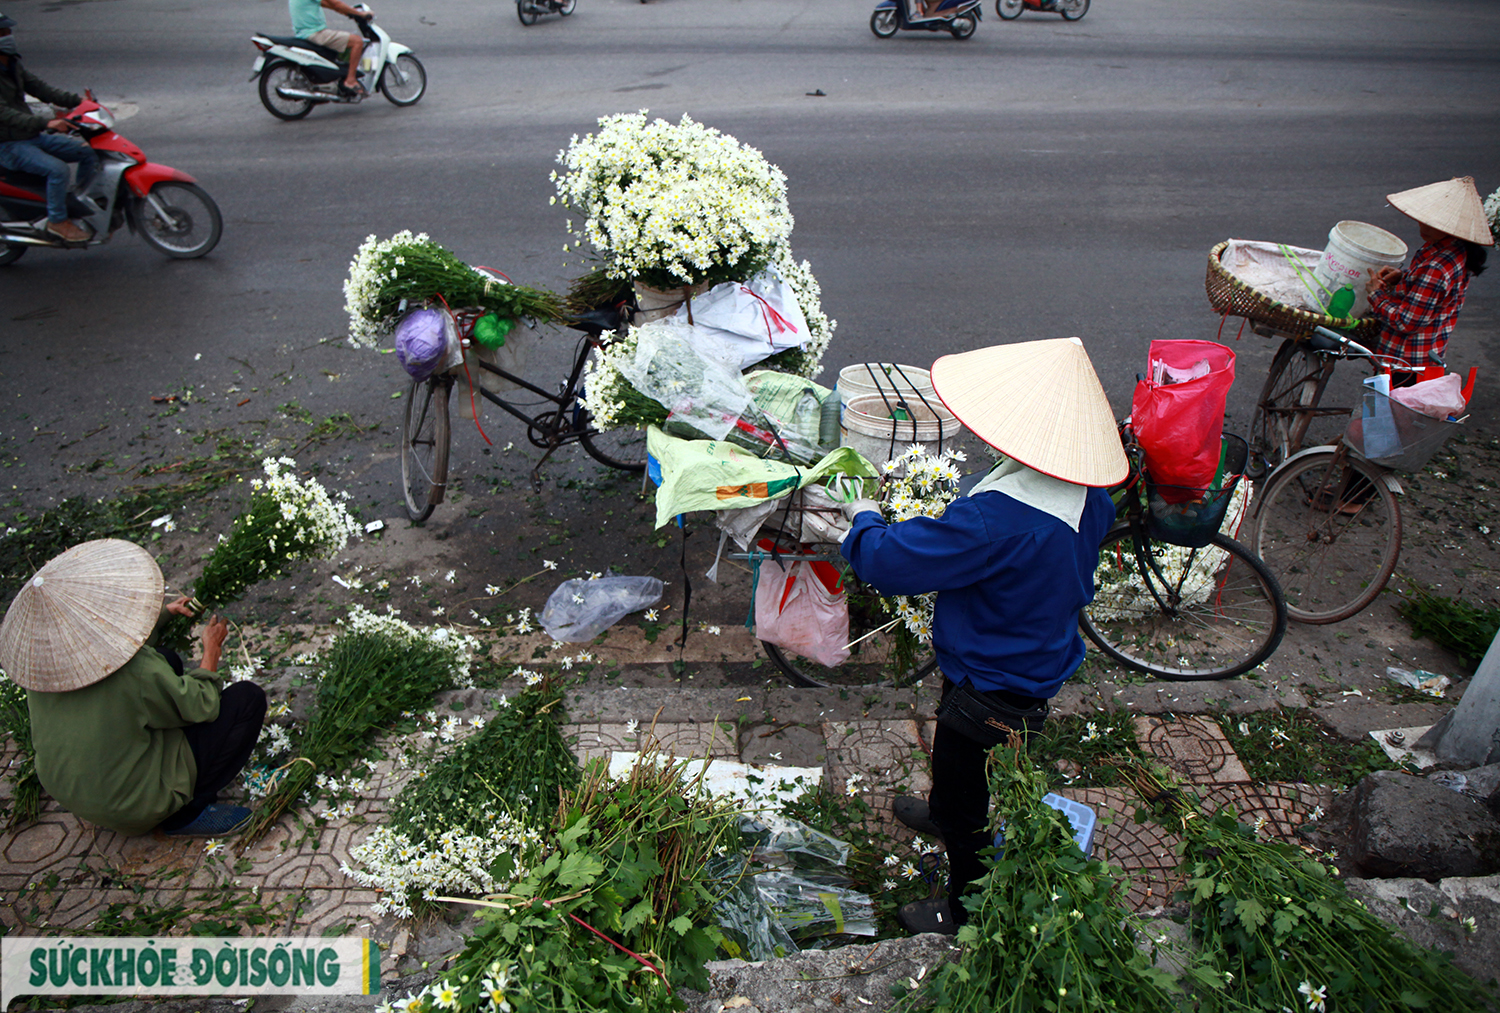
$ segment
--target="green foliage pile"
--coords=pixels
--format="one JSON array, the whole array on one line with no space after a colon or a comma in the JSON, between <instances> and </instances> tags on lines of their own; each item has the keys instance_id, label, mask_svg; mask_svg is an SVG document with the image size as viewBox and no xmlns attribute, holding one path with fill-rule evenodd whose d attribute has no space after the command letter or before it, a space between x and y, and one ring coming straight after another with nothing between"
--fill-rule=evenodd
<instances>
[{"instance_id":1,"label":"green foliage pile","mask_svg":"<svg viewBox=\"0 0 1500 1013\"><path fill-rule=\"evenodd\" d=\"M964 950L958 959L938 968L907 1001L910 1009L959 1012L981 1011L1119 1010L1158 1013L1180 1007L1179 988L1173 976L1153 966L1154 951L1139 948L1139 921L1124 904L1124 884L1103 861L1086 859L1073 841L1068 817L1041 801L1047 790L1045 775L1032 764L1025 750L1015 744L998 748L991 753L990 778L996 824L1004 824L1005 848L989 860L989 871L964 899L970 918L956 936Z\"/></svg>"},{"instance_id":2,"label":"green foliage pile","mask_svg":"<svg viewBox=\"0 0 1500 1013\"><path fill-rule=\"evenodd\" d=\"M706 870L717 850L739 846L738 813L707 796L691 761L673 764L648 751L624 780L611 781L601 760L586 767L581 785L566 799L553 828L554 839L547 859L484 910L483 921L443 981L428 991L424 1009L437 1008L451 987L457 1009L493 1008L485 983L509 983L504 996L516 1009L565 1013L612 1010L664 1011L682 1008L678 988L707 989L706 962L713 957L721 936L711 912L722 890Z\"/></svg>"},{"instance_id":3,"label":"green foliage pile","mask_svg":"<svg viewBox=\"0 0 1500 1013\"><path fill-rule=\"evenodd\" d=\"M1500 608L1485 608L1460 599L1436 595L1413 581L1409 587L1409 594L1397 607L1397 611L1411 626L1413 639L1425 636L1457 655L1462 663L1471 669L1476 669L1500 630Z\"/></svg>"}]
</instances>

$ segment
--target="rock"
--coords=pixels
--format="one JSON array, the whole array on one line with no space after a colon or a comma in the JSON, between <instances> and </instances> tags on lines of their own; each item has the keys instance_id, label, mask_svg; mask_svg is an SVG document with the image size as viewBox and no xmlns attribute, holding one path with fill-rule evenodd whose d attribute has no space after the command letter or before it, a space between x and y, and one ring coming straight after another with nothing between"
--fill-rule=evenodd
<instances>
[{"instance_id":1,"label":"rock","mask_svg":"<svg viewBox=\"0 0 1500 1013\"><path fill-rule=\"evenodd\" d=\"M711 986L707 993L682 992L687 1013L771 1013L777 1011L840 1009L878 1013L896 1006L890 987L920 973L926 974L958 952L950 937L926 934L829 950L809 950L783 959L754 963L738 960L715 961L708 964Z\"/></svg>"},{"instance_id":2,"label":"rock","mask_svg":"<svg viewBox=\"0 0 1500 1013\"><path fill-rule=\"evenodd\" d=\"M1415 945L1454 953L1454 966L1483 982L1494 978L1500 963L1500 876L1449 878L1434 884L1418 879L1344 880L1350 894L1364 902L1371 912L1394 927ZM1435 904L1438 910L1434 918L1427 917Z\"/></svg>"},{"instance_id":3,"label":"rock","mask_svg":"<svg viewBox=\"0 0 1500 1013\"><path fill-rule=\"evenodd\" d=\"M1430 781L1396 771L1378 771L1364 778L1355 788L1349 846L1351 858L1367 876L1384 878L1401 876L1435 880L1451 876L1476 876L1500 870L1500 822L1482 803Z\"/></svg>"}]
</instances>

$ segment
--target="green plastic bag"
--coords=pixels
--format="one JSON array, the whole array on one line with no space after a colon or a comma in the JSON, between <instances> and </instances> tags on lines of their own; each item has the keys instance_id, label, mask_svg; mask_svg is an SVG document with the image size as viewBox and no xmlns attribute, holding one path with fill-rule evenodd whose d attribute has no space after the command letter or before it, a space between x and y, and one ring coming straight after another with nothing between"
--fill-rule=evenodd
<instances>
[{"instance_id":1,"label":"green plastic bag","mask_svg":"<svg viewBox=\"0 0 1500 1013\"><path fill-rule=\"evenodd\" d=\"M788 495L793 491L838 474L876 478L876 468L851 447L840 447L807 468L758 458L749 451L724 440L687 440L674 437L653 426L647 429L648 473L656 485L656 528L666 526L679 514L700 510L711 511L748 507Z\"/></svg>"},{"instance_id":2,"label":"green plastic bag","mask_svg":"<svg viewBox=\"0 0 1500 1013\"><path fill-rule=\"evenodd\" d=\"M507 334L515 327L515 321L511 319L502 319L492 312L478 318L473 327L471 334L473 340L483 348L494 349L504 346Z\"/></svg>"}]
</instances>

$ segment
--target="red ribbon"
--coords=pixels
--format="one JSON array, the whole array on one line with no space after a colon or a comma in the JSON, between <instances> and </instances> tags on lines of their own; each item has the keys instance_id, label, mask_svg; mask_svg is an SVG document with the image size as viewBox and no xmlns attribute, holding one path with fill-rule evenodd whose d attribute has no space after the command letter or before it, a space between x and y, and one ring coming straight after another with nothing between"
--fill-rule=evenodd
<instances>
[{"instance_id":1,"label":"red ribbon","mask_svg":"<svg viewBox=\"0 0 1500 1013\"><path fill-rule=\"evenodd\" d=\"M798 329L783 316L760 295L744 285L740 285L741 292L749 295L761 303L763 318L766 324L768 333L768 342L774 346L774 334L789 330L795 334ZM771 329L774 324L775 332Z\"/></svg>"}]
</instances>

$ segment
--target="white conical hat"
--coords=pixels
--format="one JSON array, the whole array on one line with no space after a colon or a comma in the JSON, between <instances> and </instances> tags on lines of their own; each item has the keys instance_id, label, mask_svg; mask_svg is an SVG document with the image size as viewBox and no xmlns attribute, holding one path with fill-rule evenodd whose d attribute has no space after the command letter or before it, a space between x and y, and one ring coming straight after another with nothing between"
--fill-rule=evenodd
<instances>
[{"instance_id":1,"label":"white conical hat","mask_svg":"<svg viewBox=\"0 0 1500 1013\"><path fill-rule=\"evenodd\" d=\"M124 540L104 539L78 544L47 563L19 592L0 624L0 665L14 682L28 689L46 692L66 692L96 683L124 665L139 650L157 623L163 602L164 579L157 563L145 549Z\"/></svg>"},{"instance_id":2,"label":"white conical hat","mask_svg":"<svg viewBox=\"0 0 1500 1013\"><path fill-rule=\"evenodd\" d=\"M938 397L975 435L1010 457L1035 470L1067 482L1087 486L1108 486L1124 480L1129 469L1110 405L1079 337L1072 337L996 346L941 357L932 365L931 378Z\"/></svg>"},{"instance_id":3,"label":"white conical hat","mask_svg":"<svg viewBox=\"0 0 1500 1013\"><path fill-rule=\"evenodd\" d=\"M1394 207L1411 218L1463 240L1486 246L1495 244L1481 200L1471 177L1461 177L1388 195L1386 199Z\"/></svg>"}]
</instances>

